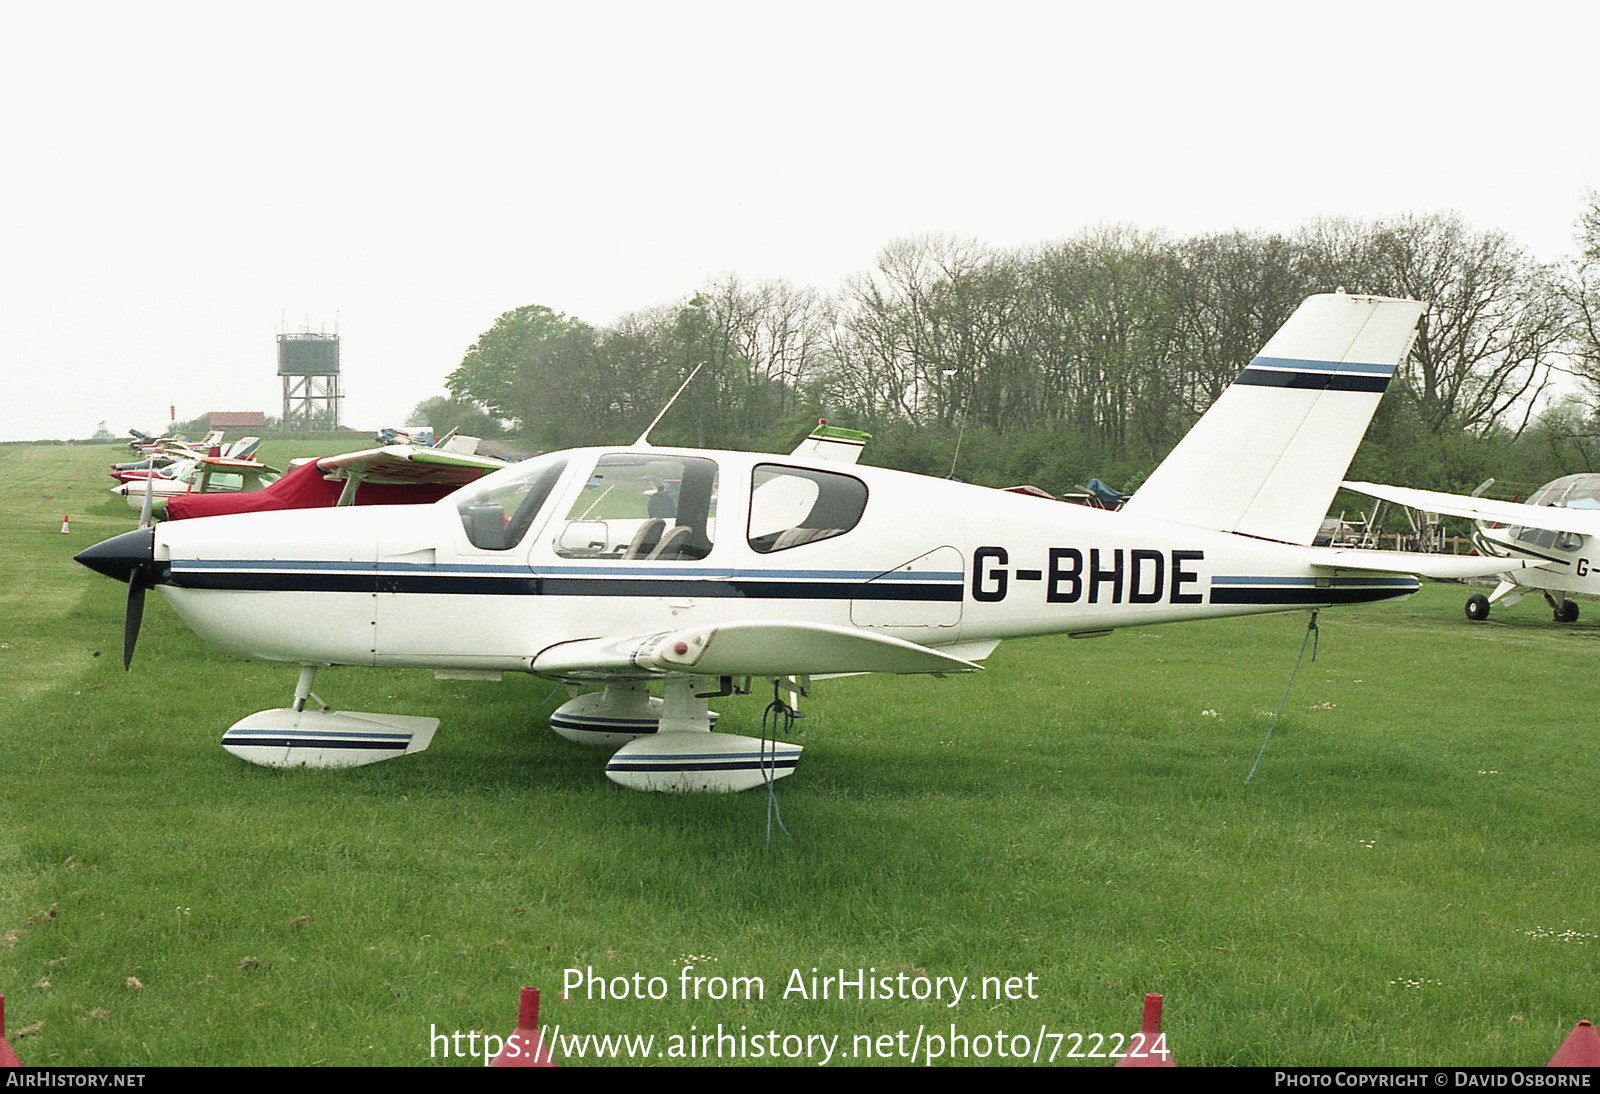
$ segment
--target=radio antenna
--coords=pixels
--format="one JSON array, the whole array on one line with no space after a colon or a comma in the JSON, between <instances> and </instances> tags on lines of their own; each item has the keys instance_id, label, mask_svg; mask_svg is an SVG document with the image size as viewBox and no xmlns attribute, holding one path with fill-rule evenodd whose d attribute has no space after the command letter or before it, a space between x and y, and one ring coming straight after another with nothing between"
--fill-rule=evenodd
<instances>
[{"instance_id":1,"label":"radio antenna","mask_svg":"<svg viewBox=\"0 0 1600 1094\"><path fill-rule=\"evenodd\" d=\"M691 372L646 429L634 443L634 447L649 447L647 437L698 373L706 362L702 361Z\"/></svg>"}]
</instances>

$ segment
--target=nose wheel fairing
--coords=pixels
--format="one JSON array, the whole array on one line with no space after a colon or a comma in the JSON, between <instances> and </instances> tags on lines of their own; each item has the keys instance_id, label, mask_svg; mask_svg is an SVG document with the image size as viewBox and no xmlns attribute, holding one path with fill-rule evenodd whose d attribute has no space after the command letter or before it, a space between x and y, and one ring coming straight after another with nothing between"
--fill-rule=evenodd
<instances>
[{"instance_id":1,"label":"nose wheel fairing","mask_svg":"<svg viewBox=\"0 0 1600 1094\"><path fill-rule=\"evenodd\" d=\"M435 718L368 713L280 708L254 713L234 724L220 739L224 749L246 762L267 767L346 767L361 766L426 750L440 721Z\"/></svg>"},{"instance_id":2,"label":"nose wheel fairing","mask_svg":"<svg viewBox=\"0 0 1600 1094\"><path fill-rule=\"evenodd\" d=\"M270 767L345 767L362 766L427 749L440 722L437 718L332 710L310 690L316 666L302 665L292 707L259 711L233 724L220 739L225 750L248 763Z\"/></svg>"}]
</instances>

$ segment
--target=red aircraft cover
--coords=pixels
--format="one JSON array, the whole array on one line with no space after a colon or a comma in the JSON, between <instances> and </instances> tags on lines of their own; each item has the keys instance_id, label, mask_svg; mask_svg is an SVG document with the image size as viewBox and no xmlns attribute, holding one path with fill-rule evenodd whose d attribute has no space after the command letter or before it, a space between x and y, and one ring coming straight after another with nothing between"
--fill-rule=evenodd
<instances>
[{"instance_id":1,"label":"red aircraft cover","mask_svg":"<svg viewBox=\"0 0 1600 1094\"><path fill-rule=\"evenodd\" d=\"M261 490L247 493L210 493L176 496L167 501L166 519L171 520L236 513L335 506L345 483L324 479L316 460L312 460L296 468ZM439 500L459 487L451 484L396 484L360 483L353 503L360 505L383 504L421 504Z\"/></svg>"}]
</instances>

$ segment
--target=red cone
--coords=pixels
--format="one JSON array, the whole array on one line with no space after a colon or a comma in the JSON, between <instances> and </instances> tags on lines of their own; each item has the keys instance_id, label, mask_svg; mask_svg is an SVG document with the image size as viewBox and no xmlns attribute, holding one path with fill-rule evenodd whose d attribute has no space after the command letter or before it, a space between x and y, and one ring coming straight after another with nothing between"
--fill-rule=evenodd
<instances>
[{"instance_id":1,"label":"red cone","mask_svg":"<svg viewBox=\"0 0 1600 1094\"><path fill-rule=\"evenodd\" d=\"M1583 1020L1576 1025L1546 1065L1550 1067L1600 1067L1600 1032L1589 1020Z\"/></svg>"},{"instance_id":2,"label":"red cone","mask_svg":"<svg viewBox=\"0 0 1600 1094\"><path fill-rule=\"evenodd\" d=\"M538 1008L539 990L533 987L523 987L520 994L518 1019L515 1030L507 1037L505 1047L488 1066L495 1067L554 1067L553 1060L548 1049L543 1045L538 1025Z\"/></svg>"},{"instance_id":3,"label":"red cone","mask_svg":"<svg viewBox=\"0 0 1600 1094\"><path fill-rule=\"evenodd\" d=\"M0 994L0 1067L20 1067L22 1064L9 1045L4 1036L4 997Z\"/></svg>"},{"instance_id":4,"label":"red cone","mask_svg":"<svg viewBox=\"0 0 1600 1094\"><path fill-rule=\"evenodd\" d=\"M1172 1057L1160 1028L1162 998L1160 994L1148 993L1145 997L1141 1027L1139 1033L1129 1039L1124 1055L1116 1061L1115 1067L1174 1067Z\"/></svg>"}]
</instances>

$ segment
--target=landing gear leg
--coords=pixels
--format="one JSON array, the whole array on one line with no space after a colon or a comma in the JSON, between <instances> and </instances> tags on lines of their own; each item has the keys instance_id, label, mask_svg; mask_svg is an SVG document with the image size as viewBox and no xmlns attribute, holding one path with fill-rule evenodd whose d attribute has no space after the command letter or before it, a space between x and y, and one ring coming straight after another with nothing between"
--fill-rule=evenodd
<instances>
[{"instance_id":1,"label":"landing gear leg","mask_svg":"<svg viewBox=\"0 0 1600 1094\"><path fill-rule=\"evenodd\" d=\"M316 704L317 708L325 712L332 708L310 690L317 665L305 664L301 668L295 691L292 709L296 713L304 710L308 699Z\"/></svg>"}]
</instances>

